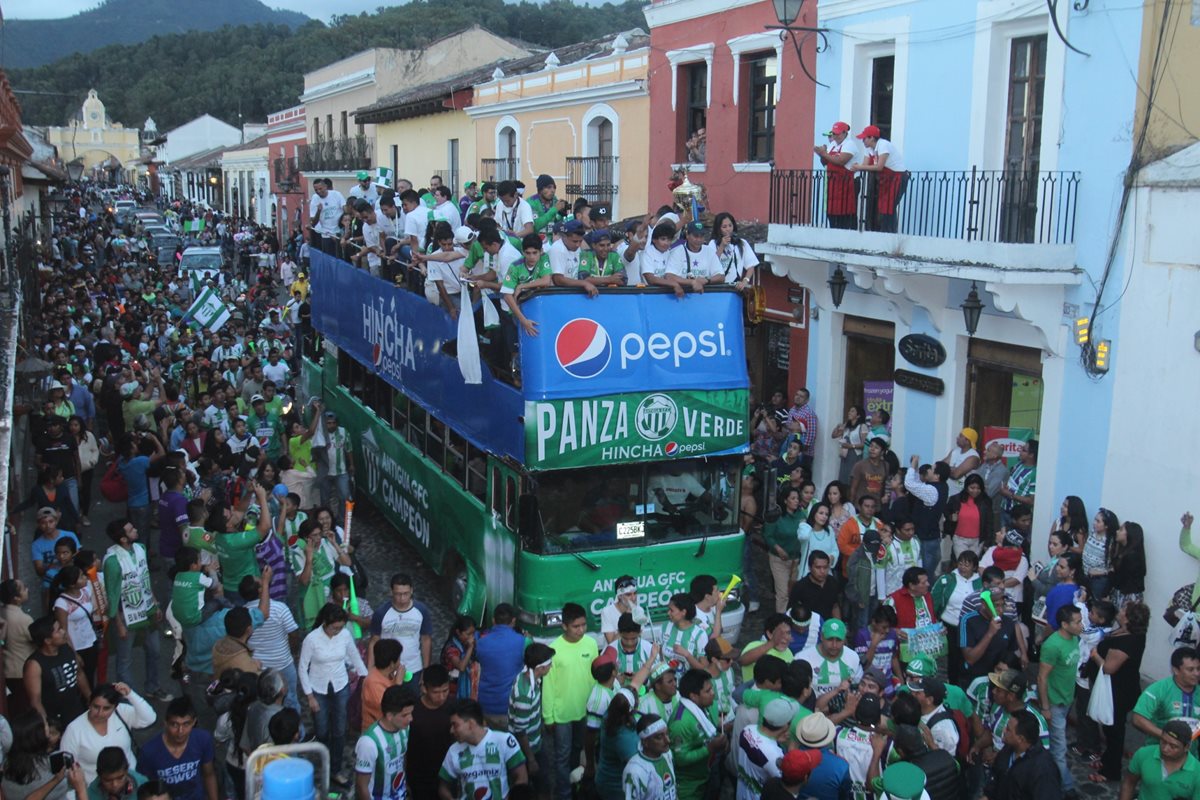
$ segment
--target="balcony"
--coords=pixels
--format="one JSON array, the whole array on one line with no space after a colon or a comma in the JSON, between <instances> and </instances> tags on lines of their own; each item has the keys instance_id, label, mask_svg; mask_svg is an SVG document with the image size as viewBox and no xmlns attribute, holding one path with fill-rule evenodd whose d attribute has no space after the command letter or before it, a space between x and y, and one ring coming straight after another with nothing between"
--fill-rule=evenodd
<instances>
[{"instance_id":1,"label":"balcony","mask_svg":"<svg viewBox=\"0 0 1200 800\"><path fill-rule=\"evenodd\" d=\"M496 159L481 159L481 180L496 183L508 180L516 181L519 176L519 159L514 158L510 159L494 158Z\"/></svg>"},{"instance_id":2,"label":"balcony","mask_svg":"<svg viewBox=\"0 0 1200 800\"><path fill-rule=\"evenodd\" d=\"M274 183L280 192L288 193L296 189L300 181L300 172L297 157L280 157L273 160L273 173Z\"/></svg>"},{"instance_id":3,"label":"balcony","mask_svg":"<svg viewBox=\"0 0 1200 800\"><path fill-rule=\"evenodd\" d=\"M318 140L299 147L299 170L304 173L327 172L352 172L371 169L375 150L375 141L373 137L360 136L340 139Z\"/></svg>"},{"instance_id":4,"label":"balcony","mask_svg":"<svg viewBox=\"0 0 1200 800\"><path fill-rule=\"evenodd\" d=\"M611 202L618 196L617 175L617 157L592 156L588 157L567 157L566 162L567 180L565 190L566 195L573 197L583 197L593 203L603 201Z\"/></svg>"},{"instance_id":5,"label":"balcony","mask_svg":"<svg viewBox=\"0 0 1200 800\"><path fill-rule=\"evenodd\" d=\"M920 271L970 267L995 268L1018 272L1074 271L1075 220L1080 173L1065 171L1023 172L973 169L965 171L913 171L900 178L894 174L862 173L854 177L832 175L824 170L773 170L771 178L768 240L778 253L827 262L851 262L865 266Z\"/></svg>"}]
</instances>

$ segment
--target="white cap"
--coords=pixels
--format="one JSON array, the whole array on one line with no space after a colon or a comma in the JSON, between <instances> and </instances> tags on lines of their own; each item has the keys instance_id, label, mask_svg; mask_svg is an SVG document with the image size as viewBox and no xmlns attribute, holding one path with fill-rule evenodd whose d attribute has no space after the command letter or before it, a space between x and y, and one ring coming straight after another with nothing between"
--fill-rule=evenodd
<instances>
[{"instance_id":1,"label":"white cap","mask_svg":"<svg viewBox=\"0 0 1200 800\"><path fill-rule=\"evenodd\" d=\"M454 242L457 244L467 244L473 241L476 237L476 232L468 226L462 225L455 229L454 234Z\"/></svg>"}]
</instances>

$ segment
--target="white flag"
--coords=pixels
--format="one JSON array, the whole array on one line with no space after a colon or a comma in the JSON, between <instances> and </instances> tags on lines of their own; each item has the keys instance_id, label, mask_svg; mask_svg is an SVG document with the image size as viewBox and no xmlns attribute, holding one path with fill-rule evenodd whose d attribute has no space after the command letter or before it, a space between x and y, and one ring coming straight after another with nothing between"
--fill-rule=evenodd
<instances>
[{"instance_id":1,"label":"white flag","mask_svg":"<svg viewBox=\"0 0 1200 800\"><path fill-rule=\"evenodd\" d=\"M457 357L461 373L467 384L482 384L482 368L478 340L468 284L464 281L462 285L458 323Z\"/></svg>"},{"instance_id":2,"label":"white flag","mask_svg":"<svg viewBox=\"0 0 1200 800\"><path fill-rule=\"evenodd\" d=\"M231 313L215 288L207 287L197 298L184 316L185 321L189 319L193 320L200 326L212 332L216 332L230 319Z\"/></svg>"}]
</instances>

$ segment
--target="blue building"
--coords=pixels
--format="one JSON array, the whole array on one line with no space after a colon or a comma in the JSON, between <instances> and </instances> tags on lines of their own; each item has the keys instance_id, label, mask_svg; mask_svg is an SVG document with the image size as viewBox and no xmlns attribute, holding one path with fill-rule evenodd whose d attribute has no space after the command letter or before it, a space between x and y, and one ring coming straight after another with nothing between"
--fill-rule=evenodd
<instances>
[{"instance_id":1,"label":"blue building","mask_svg":"<svg viewBox=\"0 0 1200 800\"><path fill-rule=\"evenodd\" d=\"M814 156L812 170L774 170L767 254L774 270L810 290L809 384L824 433L832 429L851 405L891 401L893 448L903 464L915 453L926 463L946 456L964 425L1004 442L1013 456L1021 438L1040 440L1032 560L1045 559L1045 540L1065 495L1079 495L1092 515L1102 505L1143 524L1152 568L1147 594L1156 621L1174 589L1197 578L1197 562L1177 555L1178 518L1200 479L1193 463L1171 464L1184 447L1155 448L1151 423L1200 390L1197 356L1196 269L1143 278L1139 251L1151 231L1132 206L1152 188L1125 190L1125 174L1137 174L1136 139L1146 78L1143 8L1115 0L1060 2L1056 21L1042 0L821 0L817 13L829 44L817 57L816 115L819 134L845 121L855 164L866 157L857 134L870 124L895 148L888 161L903 171L838 173ZM817 454L817 478L837 475L838 449L827 439ZM1194 225L1176 208L1177 238L1192 230L1190 252L1197 252ZM1166 674L1166 655L1147 655L1147 673ZM1167 364L1183 364L1176 383L1160 384ZM1159 248L1177 260L1189 248L1173 241ZM1156 334L1169 328L1188 331L1166 342ZM1173 432L1194 438L1196 425L1185 422ZM1136 273L1132 291L1145 302L1121 301ZM1078 329L1089 330L1088 347L1079 345ZM1170 169L1157 166L1158 186Z\"/></svg>"}]
</instances>

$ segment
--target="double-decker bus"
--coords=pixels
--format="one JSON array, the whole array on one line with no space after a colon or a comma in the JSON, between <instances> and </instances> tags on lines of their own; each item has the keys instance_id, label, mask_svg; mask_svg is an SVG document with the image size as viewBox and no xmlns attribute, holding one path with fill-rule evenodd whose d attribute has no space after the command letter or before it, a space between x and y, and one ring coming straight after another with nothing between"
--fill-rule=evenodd
<instances>
[{"instance_id":1,"label":"double-decker bus","mask_svg":"<svg viewBox=\"0 0 1200 800\"><path fill-rule=\"evenodd\" d=\"M520 335L518 378L504 366L483 369L480 383L466 383L459 362L458 323L425 298L316 251L311 255L312 321L324 344L304 366L300 399L320 395L352 437L358 491L373 503L431 567L450 582L459 612L482 621L499 602L513 603L526 630L538 636L558 634L563 604L576 601L588 609L592 631L622 574L637 577L640 601L655 620L663 619L670 595L688 590L692 577L711 573L722 586L741 570L744 534L739 530L740 475L747 446L748 387L740 297L721 287L679 299L668 291L632 287L602 291L596 299L571 290L547 289L523 299L523 312L539 324L539 336ZM745 613L735 594L721 619L727 635L735 636Z\"/></svg>"}]
</instances>

